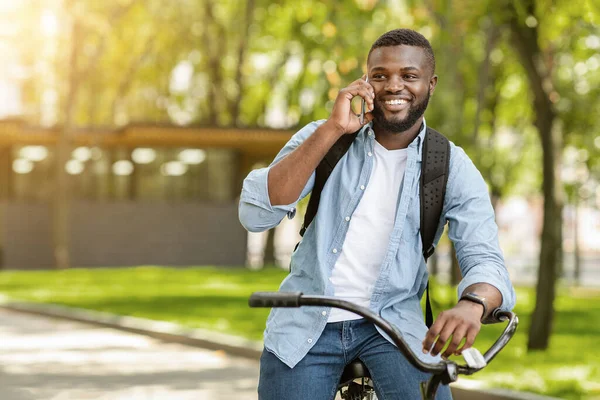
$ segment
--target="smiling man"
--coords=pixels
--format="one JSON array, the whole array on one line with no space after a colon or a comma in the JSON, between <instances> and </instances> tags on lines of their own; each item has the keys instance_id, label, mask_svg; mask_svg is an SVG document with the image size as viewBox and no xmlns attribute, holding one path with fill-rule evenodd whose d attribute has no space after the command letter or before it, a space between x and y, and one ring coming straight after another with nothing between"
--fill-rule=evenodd
<instances>
[{"instance_id":1,"label":"smiling man","mask_svg":"<svg viewBox=\"0 0 600 400\"><path fill-rule=\"evenodd\" d=\"M428 41L414 30L398 29L382 35L372 46L367 62L367 74L340 91L328 120L312 122L295 134L269 167L253 171L244 181L239 210L240 220L249 231L262 231L276 226L286 216L294 218L298 201L310 193L315 183L315 169L328 151L341 136L358 132L356 138L323 187L317 215L309 226L291 260L291 272L281 285L280 290L335 296L370 308L399 329L413 350L429 363L460 352L472 345L483 321L496 309L509 310L514 306L515 296L498 243L494 214L484 180L462 149L451 144L448 180L436 243L447 221L463 276L458 288L459 300L452 309L440 313L430 329L426 327L420 305L428 277L420 235L420 201L419 184L424 139L427 131L424 114L437 83L434 54ZM419 382L429 378L413 367L386 337L369 322L347 311L325 308L277 308L272 310L267 322L258 391L261 400L290 399L332 400L345 365L355 359L361 359L370 371L379 399L420 399ZM364 99L368 111L362 124L351 108L352 99L358 96ZM452 398L446 385L438 391L437 399Z\"/></svg>"}]
</instances>

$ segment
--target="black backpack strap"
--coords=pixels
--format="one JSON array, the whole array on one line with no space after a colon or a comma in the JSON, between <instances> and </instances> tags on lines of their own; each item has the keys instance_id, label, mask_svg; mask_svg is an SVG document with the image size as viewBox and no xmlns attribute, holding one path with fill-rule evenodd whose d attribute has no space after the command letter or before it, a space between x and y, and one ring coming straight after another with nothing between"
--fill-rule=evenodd
<instances>
[{"instance_id":1,"label":"black backpack strap","mask_svg":"<svg viewBox=\"0 0 600 400\"><path fill-rule=\"evenodd\" d=\"M317 167L315 173L316 173L314 186L310 198L302 227L300 231L300 235L303 236L306 230L316 215L320 201L321 193L326 182L335 167L339 161L346 153L360 131L360 130L352 134L344 134L337 140L324 157Z\"/></svg>"},{"instance_id":2,"label":"black backpack strap","mask_svg":"<svg viewBox=\"0 0 600 400\"><path fill-rule=\"evenodd\" d=\"M449 172L450 150L450 141L438 132L431 128L427 127L422 153L420 192L420 230L423 249L423 255L426 262L436 249L433 244L438 226L442 211ZM426 290L426 324L429 328L433 323L433 315L429 293L429 281Z\"/></svg>"}]
</instances>

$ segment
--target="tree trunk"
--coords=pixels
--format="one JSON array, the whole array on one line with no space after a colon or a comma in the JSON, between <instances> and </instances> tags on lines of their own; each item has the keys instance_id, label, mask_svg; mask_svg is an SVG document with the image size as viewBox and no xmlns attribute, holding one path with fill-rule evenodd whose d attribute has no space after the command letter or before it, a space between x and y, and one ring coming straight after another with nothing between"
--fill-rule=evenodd
<instances>
[{"instance_id":1,"label":"tree trunk","mask_svg":"<svg viewBox=\"0 0 600 400\"><path fill-rule=\"evenodd\" d=\"M536 291L536 302L529 333L528 350L547 349L553 324L555 291L559 260L559 253L561 250L560 235L562 218L561 219L562 210L557 198L554 194L554 190L556 174L550 165L553 158L547 149L548 143L546 143L544 153L544 211L538 279ZM552 142L549 138L545 142Z\"/></svg>"},{"instance_id":2,"label":"tree trunk","mask_svg":"<svg viewBox=\"0 0 600 400\"><path fill-rule=\"evenodd\" d=\"M0 186L0 200L6 203L10 203L13 199L12 190L12 177L13 173L12 169L13 159L11 147L0 148L0 180L5 184ZM0 235L0 270L5 269L4 260L4 252L6 239L5 235ZM0 221L4 221L6 207L0 207Z\"/></svg>"},{"instance_id":3,"label":"tree trunk","mask_svg":"<svg viewBox=\"0 0 600 400\"><path fill-rule=\"evenodd\" d=\"M490 143L493 143L493 139L496 133L496 123L498 95L486 96L490 91L487 89L495 84L496 78L491 63L491 54L495 47L500 35L498 27L489 17L486 21L488 25L484 59L480 67L476 110L474 118L472 138L476 150L475 155L477 165L490 187L490 196L493 209L497 211L497 207L502 195L502 187L495 182L492 172L493 168L482 168L484 157L493 157L493 152L489 152L489 146L485 146L480 143L479 132L481 125L481 115L483 110L487 109L491 111L492 117L490 124L491 132Z\"/></svg>"},{"instance_id":4,"label":"tree trunk","mask_svg":"<svg viewBox=\"0 0 600 400\"><path fill-rule=\"evenodd\" d=\"M513 2L508 2L510 13L510 25L513 42L526 73L534 99L535 117L534 123L540 137L543 153L543 184L544 206L543 224L541 238L540 262L538 275L536 303L529 332L528 350L542 350L548 347L553 324L556 278L562 251L562 199L561 186L559 181L560 159L562 140L560 131L553 126L556 114L548 95L553 91L550 74L542 56L541 48L538 43L538 32L536 27L531 28L524 25L524 15L520 15ZM534 0L528 0L521 6L531 15L535 14Z\"/></svg>"},{"instance_id":5,"label":"tree trunk","mask_svg":"<svg viewBox=\"0 0 600 400\"><path fill-rule=\"evenodd\" d=\"M204 9L206 21L205 23L203 39L207 51L209 80L210 78L209 87L210 99L207 106L208 114L206 120L210 126L217 126L219 123L219 115L225 109L226 101L223 97L226 93L223 89L223 69L221 63L222 58L227 54L227 45L226 30L217 20L214 15L212 2L206 0Z\"/></svg>"},{"instance_id":6,"label":"tree trunk","mask_svg":"<svg viewBox=\"0 0 600 400\"><path fill-rule=\"evenodd\" d=\"M56 269L65 269L70 267L70 258L69 241L70 231L69 227L70 187L70 178L65 169L66 162L70 159L71 139L78 86L78 77L77 63L79 50L80 30L77 20L72 22L71 51L69 65L69 83L64 110L64 121L63 128L59 133L56 148L55 180L53 208L53 232L55 265Z\"/></svg>"},{"instance_id":7,"label":"tree trunk","mask_svg":"<svg viewBox=\"0 0 600 400\"><path fill-rule=\"evenodd\" d=\"M275 232L275 228L267 230L267 237L264 251L263 260L263 265L265 266L270 265L274 265L276 261L275 258L275 248L274 244Z\"/></svg>"},{"instance_id":8,"label":"tree trunk","mask_svg":"<svg viewBox=\"0 0 600 400\"><path fill-rule=\"evenodd\" d=\"M245 16L242 22L242 27L238 45L238 63L235 78L235 82L238 87L238 94L232 101L231 108L230 106L232 121L234 126L238 126L241 106L242 96L244 92L243 76L242 72L246 61L246 56L248 48L248 42L250 34L250 27L252 23L255 6L255 0L247 0L246 5Z\"/></svg>"},{"instance_id":9,"label":"tree trunk","mask_svg":"<svg viewBox=\"0 0 600 400\"><path fill-rule=\"evenodd\" d=\"M489 86L491 74L490 70L491 64L490 58L492 52L496 46L496 43L499 36L499 28L493 23L491 19L486 19L486 21L489 25L487 28L487 36L484 59L480 67L476 109L473 126L473 141L478 151L478 160L480 160L482 156L483 150L478 144L479 136L479 131L481 123L481 114L486 105L486 93Z\"/></svg>"}]
</instances>

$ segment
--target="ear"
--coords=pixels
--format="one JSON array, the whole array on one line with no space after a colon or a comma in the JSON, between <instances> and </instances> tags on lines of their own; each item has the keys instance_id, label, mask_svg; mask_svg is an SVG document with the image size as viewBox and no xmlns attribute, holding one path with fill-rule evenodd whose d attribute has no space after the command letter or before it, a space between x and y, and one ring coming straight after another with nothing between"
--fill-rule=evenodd
<instances>
[{"instance_id":1,"label":"ear","mask_svg":"<svg viewBox=\"0 0 600 400\"><path fill-rule=\"evenodd\" d=\"M438 77L437 75L433 75L430 80L429 83L429 92L431 96L434 92L436 85L437 85Z\"/></svg>"}]
</instances>

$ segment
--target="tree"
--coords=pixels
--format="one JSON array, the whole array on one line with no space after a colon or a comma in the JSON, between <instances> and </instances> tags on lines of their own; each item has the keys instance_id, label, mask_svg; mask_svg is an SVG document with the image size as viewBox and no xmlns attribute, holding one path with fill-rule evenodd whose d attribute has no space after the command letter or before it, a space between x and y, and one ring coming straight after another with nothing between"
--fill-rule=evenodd
<instances>
[{"instance_id":1,"label":"tree","mask_svg":"<svg viewBox=\"0 0 600 400\"><path fill-rule=\"evenodd\" d=\"M563 200L559 174L561 162L562 135L555 125L557 114L552 99L554 91L551 75L551 68L539 43L539 38L536 15L536 5L533 0L528 0L517 5L511 0L507 6L507 23L510 29L514 47L523 65L532 92L535 112L534 124L538 132L543 151L543 182L544 206L540 256L536 294L536 304L530 327L528 349L547 349L552 328L554 309L553 305L556 294L556 280L562 254L562 212Z\"/></svg>"},{"instance_id":2,"label":"tree","mask_svg":"<svg viewBox=\"0 0 600 400\"><path fill-rule=\"evenodd\" d=\"M81 32L81 26L77 16L71 16L71 46L68 67L68 86L66 98L64 105L64 113L63 128L59 133L56 149L55 178L53 209L53 231L55 266L59 269L65 269L70 267L69 237L70 233L69 209L70 197L69 177L65 169L65 165L69 158L71 143L71 137L74 125L73 123L80 76L77 66L81 46L79 39Z\"/></svg>"}]
</instances>

